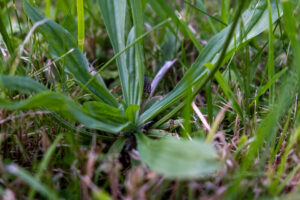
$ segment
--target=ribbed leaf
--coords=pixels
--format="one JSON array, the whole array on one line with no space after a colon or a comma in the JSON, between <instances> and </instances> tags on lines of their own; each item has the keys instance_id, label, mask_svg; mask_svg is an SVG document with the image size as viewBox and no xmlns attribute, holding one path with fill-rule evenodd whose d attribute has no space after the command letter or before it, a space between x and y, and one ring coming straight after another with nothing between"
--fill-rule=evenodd
<instances>
[{"instance_id":1,"label":"ribbed leaf","mask_svg":"<svg viewBox=\"0 0 300 200\"><path fill-rule=\"evenodd\" d=\"M33 97L23 101L15 102L9 101L4 99L0 99L0 108L8 109L10 110L39 108L46 109L60 113L63 116L70 119L75 120L85 125L86 127L96 129L102 130L108 132L116 133L121 131L129 125L129 123L123 116L120 109L108 105L103 103L95 102L89 102L85 104L85 108L71 99L67 97L62 94L49 91L48 89L39 83L28 77L12 76L0 75L0 89L15 90L21 93L39 93Z\"/></svg>"},{"instance_id":2,"label":"ribbed leaf","mask_svg":"<svg viewBox=\"0 0 300 200\"><path fill-rule=\"evenodd\" d=\"M125 123L126 121L125 117L122 113L120 109L110 106L104 103L98 102L86 102L85 104L84 102L84 107L89 114L94 117L101 120L105 119L119 123Z\"/></svg>"},{"instance_id":3,"label":"ribbed leaf","mask_svg":"<svg viewBox=\"0 0 300 200\"><path fill-rule=\"evenodd\" d=\"M13 90L17 90L23 93L25 93L27 94L31 92L36 92L36 93L44 91L47 91L47 88L41 84L32 79L28 77L14 76L0 75L0 88L8 89Z\"/></svg>"},{"instance_id":4,"label":"ribbed leaf","mask_svg":"<svg viewBox=\"0 0 300 200\"><path fill-rule=\"evenodd\" d=\"M126 108L125 115L128 120L129 121L134 124L136 124L136 120L138 116L138 114L139 106L137 105L132 104L130 105Z\"/></svg>"},{"instance_id":5,"label":"ribbed leaf","mask_svg":"<svg viewBox=\"0 0 300 200\"><path fill-rule=\"evenodd\" d=\"M214 172L219 168L220 164L217 156L216 151L212 145L199 140L195 140L191 141L187 140L178 140L174 138L168 137L158 140L153 140L149 138L142 133L136 135L138 143L138 148L139 154L143 162L144 162L154 171L164 175L168 178L188 179L199 178Z\"/></svg>"},{"instance_id":6,"label":"ribbed leaf","mask_svg":"<svg viewBox=\"0 0 300 200\"><path fill-rule=\"evenodd\" d=\"M140 105L142 99L144 80L144 68L143 59L144 61L142 49L143 51L143 44L142 39L140 42L135 45L135 58L134 56L135 62L135 66L134 70L135 70L136 77L134 77L135 81L133 82L136 83L132 86L129 85L129 92L130 90L131 92L130 87L134 87L134 93L129 93L130 100L133 95L133 101L130 101L130 104L133 104ZM142 35L143 33L143 28L144 24L143 19L143 13L142 1L140 0L131 0L130 3L131 3L131 7L133 19L134 29L134 38L136 39ZM129 78L129 82L131 81Z\"/></svg>"},{"instance_id":7,"label":"ribbed leaf","mask_svg":"<svg viewBox=\"0 0 300 200\"><path fill-rule=\"evenodd\" d=\"M102 17L106 27L107 32L111 41L114 52L116 54L123 50L125 47L125 28L126 6L126 0L97 0L100 7ZM129 74L126 65L126 55L122 53L116 60L123 93L125 102L127 103L129 102L128 89L128 78Z\"/></svg>"},{"instance_id":8,"label":"ribbed leaf","mask_svg":"<svg viewBox=\"0 0 300 200\"><path fill-rule=\"evenodd\" d=\"M45 92L37 94L33 97L26 100L15 102L7 101L9 100L0 99L0 108L8 109L9 110L30 109L45 108L49 110L57 112L63 116L72 120L75 120L85 125L87 128L96 129L112 133L117 133L121 131L129 125L129 123L125 123L119 124L120 123L110 122L106 121L104 122L97 120L85 113L81 105L75 102L71 99L61 94L53 92Z\"/></svg>"},{"instance_id":9,"label":"ribbed leaf","mask_svg":"<svg viewBox=\"0 0 300 200\"><path fill-rule=\"evenodd\" d=\"M77 47L76 43L74 39L69 32L55 22L48 20L47 22L37 28L42 33L44 37L48 42L51 48L57 56L63 56L67 51L74 50L63 58L63 63L65 66L67 71L73 75L76 80L83 84L85 84L91 77L91 76L88 70L89 66L86 58L83 54ZM88 84L88 89L105 102L113 106L117 107L118 103L113 96L103 84L97 79L93 79L89 85ZM32 22L35 23L45 18L37 9L33 7L25 0L23 2L25 12Z\"/></svg>"},{"instance_id":10,"label":"ribbed leaf","mask_svg":"<svg viewBox=\"0 0 300 200\"><path fill-rule=\"evenodd\" d=\"M209 63L215 64L223 47L226 37L230 29L231 25L230 25L213 37L202 51L198 57L196 61L187 72L187 73L183 78L177 85L163 100L156 104L151 107L142 114L140 121L141 124L147 121L155 116L162 111L166 109L184 97L188 80L187 77L191 77L193 81L193 86L196 86L203 78L207 76L209 70L204 67L204 63ZM235 33L236 42L236 46L239 47L268 28L268 18L267 1L256 1L251 7L244 12L242 16L244 31L246 37L242 39L240 33L240 26L237 27ZM276 0L272 0L271 4L272 12L272 18L274 22L279 18L276 4ZM235 51L235 44L233 38L228 48L227 55L230 55ZM229 56L225 57L229 59Z\"/></svg>"},{"instance_id":11,"label":"ribbed leaf","mask_svg":"<svg viewBox=\"0 0 300 200\"><path fill-rule=\"evenodd\" d=\"M135 94L138 94L138 87L135 86L138 81L138 77L136 69L136 60L135 47L131 47L126 53L126 64L128 71L128 84L129 100L129 104L134 104L135 101L136 103L136 99L137 99ZM134 35L135 37L135 32L133 27L128 34L127 42L127 46L131 44L135 40Z\"/></svg>"}]
</instances>

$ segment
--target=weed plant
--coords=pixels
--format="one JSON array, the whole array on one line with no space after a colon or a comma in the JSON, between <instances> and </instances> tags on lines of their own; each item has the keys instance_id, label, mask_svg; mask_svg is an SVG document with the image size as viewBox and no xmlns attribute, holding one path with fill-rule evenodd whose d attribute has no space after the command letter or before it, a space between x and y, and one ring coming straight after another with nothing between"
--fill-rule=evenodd
<instances>
[{"instance_id":1,"label":"weed plant","mask_svg":"<svg viewBox=\"0 0 300 200\"><path fill-rule=\"evenodd\" d=\"M299 139L300 134L298 96L300 81L299 0L228 0L212 1L194 0L174 1L146 0L78 0L52 1L24 0L16 1L0 0L0 185L0 197L5 199L230 199L299 198L299 178L300 174Z\"/></svg>"}]
</instances>

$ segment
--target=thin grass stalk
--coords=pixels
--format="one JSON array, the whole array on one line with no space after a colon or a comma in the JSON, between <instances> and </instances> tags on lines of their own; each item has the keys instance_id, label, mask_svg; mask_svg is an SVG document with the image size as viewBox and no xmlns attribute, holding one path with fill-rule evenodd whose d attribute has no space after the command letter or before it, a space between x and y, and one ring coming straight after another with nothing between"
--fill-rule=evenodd
<instances>
[{"instance_id":1,"label":"thin grass stalk","mask_svg":"<svg viewBox=\"0 0 300 200\"><path fill-rule=\"evenodd\" d=\"M50 18L50 10L51 4L51 0L46 0L46 7L45 14L47 18Z\"/></svg>"},{"instance_id":2,"label":"thin grass stalk","mask_svg":"<svg viewBox=\"0 0 300 200\"><path fill-rule=\"evenodd\" d=\"M187 1L184 2L190 5L190 6L199 11L202 13L207 16L208 22L210 19L210 18L216 21L225 26L227 26L227 24L221 20L216 17L213 16L206 12L206 10L202 1L203 0L198 0L199 3L201 7L201 9L200 9L194 5ZM211 22L212 26L213 27L214 27L213 22L212 24ZM214 29L216 28L212 28Z\"/></svg>"},{"instance_id":3,"label":"thin grass stalk","mask_svg":"<svg viewBox=\"0 0 300 200\"><path fill-rule=\"evenodd\" d=\"M269 23L269 45L268 62L268 81L270 81L273 77L275 72L274 65L274 40L273 29L272 16L271 5L270 0L267 1L268 5ZM270 104L273 104L275 100L275 84L274 84L270 87L269 92L270 90Z\"/></svg>"},{"instance_id":4,"label":"thin grass stalk","mask_svg":"<svg viewBox=\"0 0 300 200\"><path fill-rule=\"evenodd\" d=\"M207 107L208 113L207 111L208 117L208 122L211 124L213 121L213 104L212 91L212 87L211 89L212 85L210 80L206 85L206 101Z\"/></svg>"},{"instance_id":5,"label":"thin grass stalk","mask_svg":"<svg viewBox=\"0 0 300 200\"><path fill-rule=\"evenodd\" d=\"M227 24L228 23L229 13L229 9L230 1L228 0L222 0L222 4L221 15L221 21Z\"/></svg>"},{"instance_id":6,"label":"thin grass stalk","mask_svg":"<svg viewBox=\"0 0 300 200\"><path fill-rule=\"evenodd\" d=\"M186 84L186 88L187 88L185 92L186 92L186 98L184 103L185 105L183 112L183 120L184 118L183 125L184 128L182 132L183 133L182 136L188 139L191 132L191 123L190 123L192 112L192 108L193 94L192 85L192 81L191 77L188 77L188 81Z\"/></svg>"},{"instance_id":7,"label":"thin grass stalk","mask_svg":"<svg viewBox=\"0 0 300 200\"><path fill-rule=\"evenodd\" d=\"M78 46L81 51L85 50L84 49L85 32L84 15L84 13L83 0L77 0L77 9L78 25Z\"/></svg>"}]
</instances>

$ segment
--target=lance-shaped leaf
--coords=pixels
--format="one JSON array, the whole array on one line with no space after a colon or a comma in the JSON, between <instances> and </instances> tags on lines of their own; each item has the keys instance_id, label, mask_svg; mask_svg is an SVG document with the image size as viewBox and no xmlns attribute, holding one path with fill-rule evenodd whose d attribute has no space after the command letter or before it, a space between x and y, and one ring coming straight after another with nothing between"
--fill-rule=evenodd
<instances>
[{"instance_id":1,"label":"lance-shaped leaf","mask_svg":"<svg viewBox=\"0 0 300 200\"><path fill-rule=\"evenodd\" d=\"M201 52L194 64L190 67L186 74L183 78L169 94L162 100L156 104L152 106L143 113L140 119L140 124L142 124L149 120L181 99L185 96L186 87L188 82L188 78L191 78L193 82L192 85L195 86L208 75L208 69L204 67L204 64L209 63L216 64L216 63L223 48L224 43L227 36L232 25L230 25L224 29L213 37L206 46ZM227 54L223 63L233 54L236 49L235 44L237 48L239 48L250 40L258 35L268 28L269 19L267 7L267 1L261 1L257 0L243 13L241 19L239 19L243 21L237 24L243 23L244 33L243 37L240 34L240 26L237 26L235 30L235 41L233 37L227 50ZM279 12L281 16L282 12L277 10L276 0L272 0L271 4L272 12L272 17L273 23L279 18L278 14Z\"/></svg>"},{"instance_id":2,"label":"lance-shaped leaf","mask_svg":"<svg viewBox=\"0 0 300 200\"><path fill-rule=\"evenodd\" d=\"M11 110L30 109L39 109L43 108L51 111L54 111L67 118L81 123L88 128L101 130L107 132L113 133L117 133L121 131L129 125L127 122L120 124L111 121L105 120L105 122L96 119L84 112L84 110L81 105L77 103L71 99L59 93L51 92L44 92L36 95L31 98L21 101L16 102L10 101L4 99L0 99L0 108ZM109 110L105 112L110 112Z\"/></svg>"},{"instance_id":3,"label":"lance-shaped leaf","mask_svg":"<svg viewBox=\"0 0 300 200\"><path fill-rule=\"evenodd\" d=\"M187 140L180 140L173 138L169 137L162 139L158 140L154 140L149 138L142 133L139 133L136 135L138 143L138 150L142 161L145 162L150 169L163 175L168 178L189 179L197 178L202 177L214 172L219 168L220 164L216 151L212 145L199 140L195 140L191 141Z\"/></svg>"},{"instance_id":4,"label":"lance-shaped leaf","mask_svg":"<svg viewBox=\"0 0 300 200\"><path fill-rule=\"evenodd\" d=\"M84 102L84 107L89 114L94 117L101 120L105 120L113 121L119 123L125 123L126 121L125 116L120 109L113 107L101 102L86 102L85 104Z\"/></svg>"},{"instance_id":5,"label":"lance-shaped leaf","mask_svg":"<svg viewBox=\"0 0 300 200\"><path fill-rule=\"evenodd\" d=\"M83 53L79 50L74 39L70 33L65 29L56 23L50 20L47 21L47 22L39 26L38 29L42 34L49 44L53 52L57 56L61 56L69 52L63 59L63 64L65 65L65 69L78 81L82 84L84 84L92 77L88 70L89 66L86 58ZM118 106L118 103L113 96L108 90L105 85L101 83L99 79L93 79L87 88L106 103L116 107ZM32 22L35 23L44 19L45 18L37 9L33 7L25 0L23 2L25 12Z\"/></svg>"},{"instance_id":6,"label":"lance-shaped leaf","mask_svg":"<svg viewBox=\"0 0 300 200\"><path fill-rule=\"evenodd\" d=\"M0 78L0 88L12 90L17 90L23 93L27 93L26 94L33 92L38 93L38 92L47 91L47 88L43 85L39 83L28 77L17 76L13 76L1 75Z\"/></svg>"},{"instance_id":7,"label":"lance-shaped leaf","mask_svg":"<svg viewBox=\"0 0 300 200\"><path fill-rule=\"evenodd\" d=\"M125 27L126 5L126 0L97 0L100 7L102 17L105 24L106 28L108 34L115 54L116 54L125 49ZM125 102L128 103L129 101L128 90L128 70L126 66L126 55L122 53L116 60L123 93Z\"/></svg>"},{"instance_id":8,"label":"lance-shaped leaf","mask_svg":"<svg viewBox=\"0 0 300 200\"><path fill-rule=\"evenodd\" d=\"M126 53L126 63L128 71L128 84L129 100L129 104L138 104L133 102L136 102L136 94L138 94L138 87L136 87L136 83L138 83L138 77L136 69L136 64L135 60L136 56L136 52L134 47L131 47ZM134 32L134 28L132 28L129 33L128 36L127 41L127 45L130 45L134 40L135 33Z\"/></svg>"},{"instance_id":9,"label":"lance-shaped leaf","mask_svg":"<svg viewBox=\"0 0 300 200\"><path fill-rule=\"evenodd\" d=\"M91 102L87 103L85 110L81 105L69 98L59 93L49 91L47 88L30 78L26 77L0 75L0 89L13 90L23 93L38 93L38 94L29 99L17 102L11 101L4 99L0 99L0 108L11 110L28 109L45 109L57 112L63 116L69 119L74 120L83 124L88 128L100 130L113 133L117 133L121 131L130 125L130 123L123 116L120 109L101 103L96 102L96 105ZM99 109L99 111L95 110L91 111L92 108Z\"/></svg>"},{"instance_id":10,"label":"lance-shaped leaf","mask_svg":"<svg viewBox=\"0 0 300 200\"><path fill-rule=\"evenodd\" d=\"M135 61L134 70L136 77L131 77L134 78L134 84L133 86L129 85L129 97L133 96L133 101L131 97L130 105L131 104L141 105L140 104L142 99L144 80L144 61L142 49L143 49L143 45L142 40L140 42L135 45L135 56L133 57ZM143 21L143 10L142 1L140 0L131 0L130 2L134 27L134 38L136 39L142 35L143 33L144 22ZM133 87L133 91L131 94L131 87ZM129 79L129 83L131 81L130 77ZM132 43L129 40L128 43ZM126 66L129 67L131 66Z\"/></svg>"}]
</instances>

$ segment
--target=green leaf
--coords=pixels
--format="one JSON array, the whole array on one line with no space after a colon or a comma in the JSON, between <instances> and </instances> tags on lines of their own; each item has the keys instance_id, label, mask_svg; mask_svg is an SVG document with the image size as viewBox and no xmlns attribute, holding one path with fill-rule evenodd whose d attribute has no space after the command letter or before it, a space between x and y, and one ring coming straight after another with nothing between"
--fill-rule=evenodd
<instances>
[{"instance_id":1,"label":"green leaf","mask_svg":"<svg viewBox=\"0 0 300 200\"><path fill-rule=\"evenodd\" d=\"M12 90L17 90L23 93L30 94L28 93L34 92L39 93L37 92L47 91L47 88L43 85L28 77L16 76L0 75L0 88Z\"/></svg>"},{"instance_id":2,"label":"green leaf","mask_svg":"<svg viewBox=\"0 0 300 200\"><path fill-rule=\"evenodd\" d=\"M129 91L128 89L129 97L129 104L136 104L138 103L137 99L139 90L138 85L139 81L138 78L137 69L136 64L137 66L136 59L136 54L135 47L131 47L126 53L126 64L128 71L128 77ZM126 45L128 46L133 43L133 42L135 39L135 32L133 27L128 34L127 43Z\"/></svg>"},{"instance_id":3,"label":"green leaf","mask_svg":"<svg viewBox=\"0 0 300 200\"><path fill-rule=\"evenodd\" d=\"M186 74L182 79L171 92L166 95L164 99L152 106L141 115L140 120L140 125L151 119L158 114L180 100L185 97L186 86L188 82L188 76L193 80L192 86L197 86L202 80L208 76L208 69L204 67L204 63L209 63L216 64L217 61L223 48L224 43L227 36L231 27L231 24L224 29L212 38L201 52L196 61L189 69ZM236 44L237 49L243 45L244 45L251 39L255 37L268 28L269 21L269 17L267 7L267 2L263 1L255 1L242 15L243 26L245 30L244 33L245 38L241 38L239 25L235 28L235 41L233 37L228 48L227 53L225 59L229 59L230 55L232 55L236 49L235 46ZM272 19L274 23L279 17L276 4L276 0L272 0L271 4L272 12ZM227 60L223 60L223 64L224 62ZM280 14L282 13L280 9Z\"/></svg>"},{"instance_id":4,"label":"green leaf","mask_svg":"<svg viewBox=\"0 0 300 200\"><path fill-rule=\"evenodd\" d=\"M139 107L138 105L134 105L132 104L130 105L126 108L125 115L128 120L129 121L134 124L136 123L136 120L138 116Z\"/></svg>"},{"instance_id":5,"label":"green leaf","mask_svg":"<svg viewBox=\"0 0 300 200\"><path fill-rule=\"evenodd\" d=\"M62 56L67 52L72 51L64 57L63 62L65 66L67 71L74 76L74 78L82 84L85 84L91 77L91 76L88 70L89 66L88 62L86 58L83 54L77 47L76 43L74 39L70 33L62 27L56 23L50 20L38 27L38 29L51 46L51 48L57 56ZM88 89L105 102L113 106L118 107L118 103L111 93L108 90L98 79L93 79L89 85L88 84ZM35 23L44 19L45 18L37 9L33 7L25 0L23 2L25 12L32 22Z\"/></svg>"},{"instance_id":6,"label":"green leaf","mask_svg":"<svg viewBox=\"0 0 300 200\"><path fill-rule=\"evenodd\" d=\"M119 122L117 123L122 123L126 122L124 115L123 115L121 110L112 106L108 105L104 103L98 102L86 102L85 104L84 102L84 107L90 115L101 120L106 119L110 121Z\"/></svg>"},{"instance_id":7,"label":"green leaf","mask_svg":"<svg viewBox=\"0 0 300 200\"><path fill-rule=\"evenodd\" d=\"M268 60L267 64L268 72L268 80L271 81L274 76L275 71L274 62L274 38L273 31L272 16L271 5L270 0L267 0L268 5L269 23L269 40L268 44L269 48L268 53ZM269 89L270 101L270 105L274 103L275 99L275 84L272 84Z\"/></svg>"},{"instance_id":8,"label":"green leaf","mask_svg":"<svg viewBox=\"0 0 300 200\"><path fill-rule=\"evenodd\" d=\"M168 178L187 179L193 179L206 176L216 171L220 166L220 162L217 155L216 151L213 146L209 144L199 140L195 140L191 141L182 139L181 140L175 139L168 137L166 139L154 140L150 139L142 133L139 133L136 135L138 143L138 149L141 160L147 164L150 169L163 175Z\"/></svg>"},{"instance_id":9,"label":"green leaf","mask_svg":"<svg viewBox=\"0 0 300 200\"><path fill-rule=\"evenodd\" d=\"M125 47L125 28L126 6L126 0L98 0L98 2L101 12L102 17L104 22L115 54L121 52ZM129 74L126 65L126 55L122 53L116 60L123 93L125 102L128 103L129 101L128 90L128 78Z\"/></svg>"},{"instance_id":10,"label":"green leaf","mask_svg":"<svg viewBox=\"0 0 300 200\"><path fill-rule=\"evenodd\" d=\"M129 75L129 83L132 82L130 78L134 78L134 85L132 86L129 85L129 92L130 104L133 104L140 105L141 103L143 93L144 77L144 63L143 50L142 52L143 46L143 41L141 40L140 42L135 45L135 53L133 58L135 62L134 68L134 72L137 76L135 77ZM130 0L130 2L132 13L134 28L134 39L140 37L143 33L144 22L143 21L143 11L144 9L142 5L142 1L140 0ZM131 87L133 87L133 93L131 93ZM134 40L130 41L129 40L130 43ZM128 68L131 66L127 66Z\"/></svg>"},{"instance_id":11,"label":"green leaf","mask_svg":"<svg viewBox=\"0 0 300 200\"><path fill-rule=\"evenodd\" d=\"M127 127L130 123L116 123L112 121L108 122L107 120L103 121L97 120L85 113L81 105L75 102L71 99L61 94L53 92L45 92L37 94L33 97L26 100L15 102L7 101L9 100L0 99L0 108L8 109L11 110L30 109L43 108L60 113L63 116L72 120L76 120L86 126L87 128L96 129L112 133L117 133L121 131Z\"/></svg>"},{"instance_id":12,"label":"green leaf","mask_svg":"<svg viewBox=\"0 0 300 200\"><path fill-rule=\"evenodd\" d=\"M84 9L83 0L77 0L77 9L78 25L78 46L81 51L83 51L84 47L85 32L84 15Z\"/></svg>"}]
</instances>

